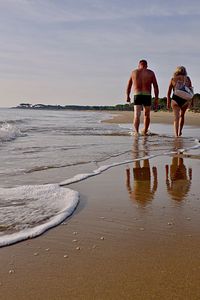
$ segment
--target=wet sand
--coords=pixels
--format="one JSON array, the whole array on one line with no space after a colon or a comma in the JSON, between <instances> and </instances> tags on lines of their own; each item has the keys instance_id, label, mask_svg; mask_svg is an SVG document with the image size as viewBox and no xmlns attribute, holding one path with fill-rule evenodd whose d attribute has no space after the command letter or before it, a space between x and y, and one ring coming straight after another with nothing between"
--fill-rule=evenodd
<instances>
[{"instance_id":1,"label":"wet sand","mask_svg":"<svg viewBox=\"0 0 200 300\"><path fill-rule=\"evenodd\" d=\"M0 281L1 299L117 299L199 299L200 293L200 253L199 218L200 208L199 185L199 171L200 161L198 156L183 156L174 158L170 156L156 157L138 165L132 163L112 168L98 176L68 186L80 192L80 204L72 217L67 219L65 223L47 232L40 237L0 249ZM176 177L178 158L181 171ZM170 174L175 176L175 184L171 181Z\"/></svg>"}]
</instances>

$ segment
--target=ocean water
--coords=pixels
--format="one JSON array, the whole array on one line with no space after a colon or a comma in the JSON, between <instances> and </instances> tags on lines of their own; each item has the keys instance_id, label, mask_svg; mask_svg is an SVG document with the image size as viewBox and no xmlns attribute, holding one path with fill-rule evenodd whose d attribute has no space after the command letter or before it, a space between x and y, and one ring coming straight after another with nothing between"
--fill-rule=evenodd
<instances>
[{"instance_id":1,"label":"ocean water","mask_svg":"<svg viewBox=\"0 0 200 300\"><path fill-rule=\"evenodd\" d=\"M88 179L118 165L127 163L136 160L150 159L156 156L168 155L174 153L199 149L199 129L190 127L184 127L184 138L174 139L171 125L152 124L150 129L153 134L147 137L140 137L136 140L131 134L132 128L131 124L120 125L116 124L109 124L102 121L111 117L110 113L87 111L56 111L40 110L0 109L0 202L0 246L5 246L26 239L40 235L48 229L59 224L72 214L81 200L78 191L70 190L70 183Z\"/></svg>"}]
</instances>

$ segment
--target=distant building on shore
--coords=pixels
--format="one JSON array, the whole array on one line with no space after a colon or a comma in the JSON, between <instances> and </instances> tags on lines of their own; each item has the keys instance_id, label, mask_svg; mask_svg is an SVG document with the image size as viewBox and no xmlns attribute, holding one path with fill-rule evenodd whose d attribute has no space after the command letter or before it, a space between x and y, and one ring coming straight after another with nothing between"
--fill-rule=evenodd
<instances>
[{"instance_id":1,"label":"distant building on shore","mask_svg":"<svg viewBox=\"0 0 200 300\"><path fill-rule=\"evenodd\" d=\"M32 104L26 103L20 103L18 107L19 108L31 108L32 106Z\"/></svg>"}]
</instances>

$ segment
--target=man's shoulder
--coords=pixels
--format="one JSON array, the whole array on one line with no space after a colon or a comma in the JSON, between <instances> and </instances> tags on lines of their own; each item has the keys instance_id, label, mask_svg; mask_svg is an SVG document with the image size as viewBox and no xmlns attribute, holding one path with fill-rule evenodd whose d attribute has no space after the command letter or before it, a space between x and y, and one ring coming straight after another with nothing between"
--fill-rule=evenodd
<instances>
[{"instance_id":1,"label":"man's shoulder","mask_svg":"<svg viewBox=\"0 0 200 300\"><path fill-rule=\"evenodd\" d=\"M147 69L147 72L150 74L154 75L154 71L153 71L149 69Z\"/></svg>"},{"instance_id":2,"label":"man's shoulder","mask_svg":"<svg viewBox=\"0 0 200 300\"><path fill-rule=\"evenodd\" d=\"M139 69L134 69L133 71L132 69L132 74L135 74L138 70Z\"/></svg>"},{"instance_id":3,"label":"man's shoulder","mask_svg":"<svg viewBox=\"0 0 200 300\"><path fill-rule=\"evenodd\" d=\"M136 78L134 77L138 75L136 75L138 71L138 69L133 69L135 70L132 70L131 74L132 78Z\"/></svg>"},{"instance_id":4,"label":"man's shoulder","mask_svg":"<svg viewBox=\"0 0 200 300\"><path fill-rule=\"evenodd\" d=\"M155 75L154 71L153 71L149 69L144 69L146 70L142 69L143 70L138 69L134 69L132 72L132 75L133 77L137 75L135 74L141 74L139 73L144 74L145 74L149 76L155 76Z\"/></svg>"}]
</instances>

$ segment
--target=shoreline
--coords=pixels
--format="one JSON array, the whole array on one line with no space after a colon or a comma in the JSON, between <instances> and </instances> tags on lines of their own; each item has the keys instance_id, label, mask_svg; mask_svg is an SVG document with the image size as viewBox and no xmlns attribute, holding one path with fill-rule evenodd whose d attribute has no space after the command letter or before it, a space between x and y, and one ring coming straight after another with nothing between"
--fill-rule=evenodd
<instances>
[{"instance_id":1,"label":"shoreline","mask_svg":"<svg viewBox=\"0 0 200 300\"><path fill-rule=\"evenodd\" d=\"M119 123L117 124L124 123L132 123L133 121L133 112L131 111L123 111L113 112L112 111L108 112L112 115L112 118L105 120L103 120L103 122L110 123ZM172 112L158 111L157 112L151 111L151 122L153 123L168 124L172 124L173 126L173 121L174 117ZM195 112L187 111L185 115L185 125L195 126L196 127L200 127L200 114ZM142 120L142 115L141 117L141 122Z\"/></svg>"}]
</instances>

